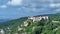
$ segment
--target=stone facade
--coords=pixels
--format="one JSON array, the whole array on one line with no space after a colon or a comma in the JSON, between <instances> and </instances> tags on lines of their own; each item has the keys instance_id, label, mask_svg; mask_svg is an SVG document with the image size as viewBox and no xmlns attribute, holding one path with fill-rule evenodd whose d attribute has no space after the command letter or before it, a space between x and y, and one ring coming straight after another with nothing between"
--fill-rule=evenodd
<instances>
[{"instance_id":1,"label":"stone facade","mask_svg":"<svg viewBox=\"0 0 60 34\"><path fill-rule=\"evenodd\" d=\"M48 16L41 16L37 17L29 17L27 18L33 20L33 22L37 21L37 22L43 19L48 19Z\"/></svg>"}]
</instances>

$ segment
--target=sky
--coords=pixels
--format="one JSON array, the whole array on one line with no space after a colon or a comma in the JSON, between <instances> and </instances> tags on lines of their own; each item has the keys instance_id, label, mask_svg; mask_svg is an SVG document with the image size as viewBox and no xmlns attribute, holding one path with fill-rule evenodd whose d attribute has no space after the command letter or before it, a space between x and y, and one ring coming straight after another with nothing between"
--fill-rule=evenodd
<instances>
[{"instance_id":1,"label":"sky","mask_svg":"<svg viewBox=\"0 0 60 34\"><path fill-rule=\"evenodd\" d=\"M60 11L60 0L0 0L0 19L14 19L27 16L31 16L44 14L50 14L59 13Z\"/></svg>"}]
</instances>

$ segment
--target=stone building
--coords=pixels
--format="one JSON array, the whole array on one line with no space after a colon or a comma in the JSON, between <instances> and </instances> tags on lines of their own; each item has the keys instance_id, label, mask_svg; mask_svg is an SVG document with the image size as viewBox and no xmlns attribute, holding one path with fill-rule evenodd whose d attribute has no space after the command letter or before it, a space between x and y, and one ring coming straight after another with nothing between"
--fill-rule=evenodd
<instances>
[{"instance_id":1,"label":"stone building","mask_svg":"<svg viewBox=\"0 0 60 34\"><path fill-rule=\"evenodd\" d=\"M47 19L48 21L48 16L43 16L35 17L31 16L33 17L28 17L28 19L33 20L34 23L36 21L37 22L43 19Z\"/></svg>"}]
</instances>

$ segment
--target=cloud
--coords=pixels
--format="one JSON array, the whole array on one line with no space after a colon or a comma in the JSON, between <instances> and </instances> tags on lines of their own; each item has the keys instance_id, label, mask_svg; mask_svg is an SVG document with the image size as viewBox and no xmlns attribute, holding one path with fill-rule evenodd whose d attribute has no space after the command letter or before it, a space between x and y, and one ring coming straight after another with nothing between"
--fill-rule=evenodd
<instances>
[{"instance_id":1,"label":"cloud","mask_svg":"<svg viewBox=\"0 0 60 34\"><path fill-rule=\"evenodd\" d=\"M57 4L53 3L48 5L51 7L60 7L60 3L55 3Z\"/></svg>"},{"instance_id":2,"label":"cloud","mask_svg":"<svg viewBox=\"0 0 60 34\"><path fill-rule=\"evenodd\" d=\"M7 8L7 6L5 5L0 5L0 8Z\"/></svg>"},{"instance_id":3,"label":"cloud","mask_svg":"<svg viewBox=\"0 0 60 34\"><path fill-rule=\"evenodd\" d=\"M51 9L45 8L37 8L25 7L21 7L23 8L18 8L19 12L21 10L24 12L42 12L49 11Z\"/></svg>"},{"instance_id":4,"label":"cloud","mask_svg":"<svg viewBox=\"0 0 60 34\"><path fill-rule=\"evenodd\" d=\"M12 1L8 1L7 4L9 5L16 6L21 5L22 1L23 0L10 0Z\"/></svg>"},{"instance_id":5,"label":"cloud","mask_svg":"<svg viewBox=\"0 0 60 34\"><path fill-rule=\"evenodd\" d=\"M60 12L60 8L58 9L56 9L55 12Z\"/></svg>"}]
</instances>

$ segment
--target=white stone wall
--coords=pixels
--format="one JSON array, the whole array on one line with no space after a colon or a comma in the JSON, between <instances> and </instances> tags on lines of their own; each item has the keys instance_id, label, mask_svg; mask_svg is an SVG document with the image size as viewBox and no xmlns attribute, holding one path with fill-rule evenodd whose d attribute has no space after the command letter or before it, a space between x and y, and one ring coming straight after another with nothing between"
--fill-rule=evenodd
<instances>
[{"instance_id":1,"label":"white stone wall","mask_svg":"<svg viewBox=\"0 0 60 34\"><path fill-rule=\"evenodd\" d=\"M27 18L33 20L33 22L35 21L39 21L43 19L41 18L46 19L48 19L48 16L42 16L38 17L29 17Z\"/></svg>"}]
</instances>

